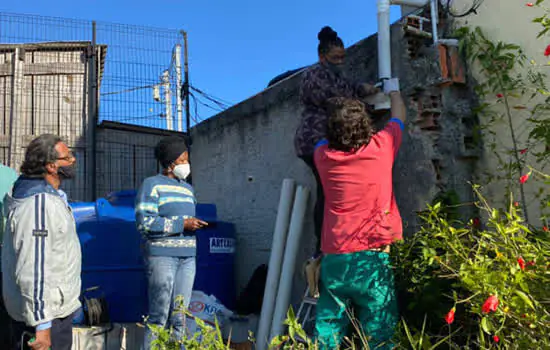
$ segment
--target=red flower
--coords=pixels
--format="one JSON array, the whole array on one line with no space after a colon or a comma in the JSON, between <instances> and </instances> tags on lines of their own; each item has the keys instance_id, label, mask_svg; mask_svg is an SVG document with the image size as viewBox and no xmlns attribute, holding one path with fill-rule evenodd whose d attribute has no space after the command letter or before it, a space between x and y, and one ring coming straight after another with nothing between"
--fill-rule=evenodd
<instances>
[{"instance_id":1,"label":"red flower","mask_svg":"<svg viewBox=\"0 0 550 350\"><path fill-rule=\"evenodd\" d=\"M500 340L500 338L496 335L494 335L493 338L494 342L498 343Z\"/></svg>"},{"instance_id":2,"label":"red flower","mask_svg":"<svg viewBox=\"0 0 550 350\"><path fill-rule=\"evenodd\" d=\"M550 57L550 45L549 44L545 50L545 51L544 55L548 57L549 55Z\"/></svg>"},{"instance_id":3,"label":"red flower","mask_svg":"<svg viewBox=\"0 0 550 350\"><path fill-rule=\"evenodd\" d=\"M494 312L497 310L499 303L498 297L492 295L487 298L482 307L482 312L485 313Z\"/></svg>"},{"instance_id":4,"label":"red flower","mask_svg":"<svg viewBox=\"0 0 550 350\"><path fill-rule=\"evenodd\" d=\"M515 207L519 207L519 202L515 201L514 204Z\"/></svg>"},{"instance_id":5,"label":"red flower","mask_svg":"<svg viewBox=\"0 0 550 350\"><path fill-rule=\"evenodd\" d=\"M455 315L455 308L452 308L445 316L444 318L447 324L451 325L454 321Z\"/></svg>"},{"instance_id":6,"label":"red flower","mask_svg":"<svg viewBox=\"0 0 550 350\"><path fill-rule=\"evenodd\" d=\"M473 225L475 228L479 228L481 226L481 222L479 218L477 217L476 216L473 220Z\"/></svg>"},{"instance_id":7,"label":"red flower","mask_svg":"<svg viewBox=\"0 0 550 350\"><path fill-rule=\"evenodd\" d=\"M522 271L525 270L525 260L521 257L520 256L517 260L518 264L519 264L520 268Z\"/></svg>"},{"instance_id":8,"label":"red flower","mask_svg":"<svg viewBox=\"0 0 550 350\"><path fill-rule=\"evenodd\" d=\"M520 154L522 154L522 155L526 153L527 153L528 149L526 148L521 150L520 149Z\"/></svg>"},{"instance_id":9,"label":"red flower","mask_svg":"<svg viewBox=\"0 0 550 350\"><path fill-rule=\"evenodd\" d=\"M541 229L545 232L549 232L549 228L546 226L545 226Z\"/></svg>"},{"instance_id":10,"label":"red flower","mask_svg":"<svg viewBox=\"0 0 550 350\"><path fill-rule=\"evenodd\" d=\"M526 183L529 178L530 174L528 174L530 173L526 174L520 177L520 180L519 180L521 184L522 184Z\"/></svg>"},{"instance_id":11,"label":"red flower","mask_svg":"<svg viewBox=\"0 0 550 350\"><path fill-rule=\"evenodd\" d=\"M498 99L499 98L503 98L503 94L500 93L496 95Z\"/></svg>"},{"instance_id":12,"label":"red flower","mask_svg":"<svg viewBox=\"0 0 550 350\"><path fill-rule=\"evenodd\" d=\"M526 6L531 7L535 6L534 5L534 4L530 2L526 4Z\"/></svg>"},{"instance_id":13,"label":"red flower","mask_svg":"<svg viewBox=\"0 0 550 350\"><path fill-rule=\"evenodd\" d=\"M535 266L536 262L534 261L530 261L525 264L529 267Z\"/></svg>"}]
</instances>

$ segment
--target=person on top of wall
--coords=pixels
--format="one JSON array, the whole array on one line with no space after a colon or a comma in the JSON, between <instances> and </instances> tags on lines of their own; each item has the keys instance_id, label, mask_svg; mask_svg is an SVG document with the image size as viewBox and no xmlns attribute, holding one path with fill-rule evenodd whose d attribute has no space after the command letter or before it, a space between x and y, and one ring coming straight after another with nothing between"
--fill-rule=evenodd
<instances>
[{"instance_id":1,"label":"person on top of wall","mask_svg":"<svg viewBox=\"0 0 550 350\"><path fill-rule=\"evenodd\" d=\"M9 315L16 321L23 322L30 327L29 333L35 333L35 341L28 345L35 350L70 350L72 346L72 322L75 314L81 306L80 300L81 282L81 247L71 209L63 198L59 191L62 181L75 177L75 158L68 147L58 136L45 134L36 138L28 145L21 169L21 175L14 184L11 196L6 196L5 203L8 214L3 242L2 255L3 297Z\"/></svg>"},{"instance_id":2,"label":"person on top of wall","mask_svg":"<svg viewBox=\"0 0 550 350\"><path fill-rule=\"evenodd\" d=\"M147 323L162 327L172 326L175 332L174 336L180 339L184 334L184 315L180 312L173 312L179 308L187 308L190 302L195 276L196 239L193 232L208 225L207 223L196 218L196 200L192 186L185 181L191 172L187 147L183 138L172 136L161 140L155 148L155 156L162 167L162 173L144 180L136 199L136 223L138 231L147 239L146 248L146 271L148 283L149 311ZM147 350L151 348L154 337L149 327L146 328L144 346ZM183 305L178 305L180 297L183 297Z\"/></svg>"},{"instance_id":3,"label":"person on top of wall","mask_svg":"<svg viewBox=\"0 0 550 350\"><path fill-rule=\"evenodd\" d=\"M321 249L324 255L321 262L320 281L320 296L317 304L316 331L322 349L336 349L345 335L351 322L346 307L352 306L362 331L370 338L369 347L373 349L393 349L391 342L398 319L397 301L389 253L391 244L402 239L402 222L393 192L392 175L393 165L401 143L406 111L399 90L398 80L394 78L384 82L384 92L390 96L392 117L383 130L375 134L366 107L360 100L345 98L334 98L329 101L328 111L329 115L327 139L319 141L315 147L314 159L326 195Z\"/></svg>"},{"instance_id":4,"label":"person on top of wall","mask_svg":"<svg viewBox=\"0 0 550 350\"><path fill-rule=\"evenodd\" d=\"M316 245L316 253L306 269L311 294L316 296L317 290L315 272L318 268L320 254L319 251L323 221L324 193L314 161L313 156L315 143L326 137L327 127L327 115L324 106L328 99L334 97L361 98L377 93L378 89L371 85L363 83L355 83L347 79L343 73L343 66L346 52L342 40L332 28L325 26L318 34L318 49L319 63L307 69L303 76L300 89L300 97L303 110L300 122L295 135L294 143L297 156L303 160L312 171L316 181L316 201L314 209L314 232L317 240Z\"/></svg>"}]
</instances>

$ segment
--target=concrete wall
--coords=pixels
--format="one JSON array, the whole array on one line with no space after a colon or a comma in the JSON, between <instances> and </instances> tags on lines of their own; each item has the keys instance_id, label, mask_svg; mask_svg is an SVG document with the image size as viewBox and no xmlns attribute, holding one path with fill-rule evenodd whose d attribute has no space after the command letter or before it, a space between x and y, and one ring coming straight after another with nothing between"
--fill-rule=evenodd
<instances>
[{"instance_id":1,"label":"concrete wall","mask_svg":"<svg viewBox=\"0 0 550 350\"><path fill-rule=\"evenodd\" d=\"M543 10L533 7L525 6L529 1L515 1L485 0L479 8L477 12L457 21L457 25L465 25L473 28L477 26L481 27L490 40L517 44L523 49L526 56L539 64L546 64L547 58L543 55L548 41L543 39L537 40L536 37L541 28L540 24L532 23L533 18L543 15ZM511 140L509 125L504 122L490 124L490 131L497 135L495 151L489 150L488 146L484 153L483 160L480 164L479 173L487 172L496 173L500 167L494 151L506 160L511 159L512 155L506 155L514 149ZM531 224L538 225L541 211L540 202L536 198L540 185L535 181L528 181L525 185L525 190L527 201L527 208ZM515 109L513 123L518 139L519 149L525 148L527 144L530 126L527 120L530 116L529 110L520 111ZM509 198L502 183L495 181L486 187L485 192L491 202L495 205L504 205ZM472 5L472 0L455 0L453 4L455 13L462 13ZM542 166L536 163L535 158L530 155L534 152L543 150L535 148L530 150L526 157L526 163L536 167ZM478 67L474 66L470 68L474 78L481 79ZM529 103L527 94L523 100L514 101L514 105L521 105L525 103L533 106L533 102ZM491 96L487 102L493 104L496 100L496 96ZM480 120L482 124L487 124L489 118ZM527 67L521 72L525 73L527 69L532 67ZM519 199L519 193L515 193L515 197ZM499 110L504 113L504 108Z\"/></svg>"},{"instance_id":2,"label":"concrete wall","mask_svg":"<svg viewBox=\"0 0 550 350\"><path fill-rule=\"evenodd\" d=\"M292 178L314 190L314 179L305 164L294 155L293 139L300 115L298 89L301 76L297 75L274 86L193 128L192 165L194 183L199 201L217 203L220 218L235 223L238 234L237 265L239 287L245 284L258 264L268 263L281 185L284 178ZM441 189L457 189L464 201L472 199L466 183L470 178L478 151L464 146L465 132L471 122L471 100L466 86L453 84L441 89L442 78L439 62L439 51L428 45L419 45L417 58L410 59L407 49L408 40L404 36L401 25L397 24L392 27L393 73L401 78L401 84L409 110L403 142L394 171L394 186L407 233L413 233L417 225L416 212L423 209ZM354 79L373 82L377 79L377 36L372 36L348 48L347 74ZM304 283L301 277L301 264L313 251L312 208L315 199L312 194L300 249L299 263L294 281L294 302L303 294ZM430 129L434 117L439 126Z\"/></svg>"}]
</instances>

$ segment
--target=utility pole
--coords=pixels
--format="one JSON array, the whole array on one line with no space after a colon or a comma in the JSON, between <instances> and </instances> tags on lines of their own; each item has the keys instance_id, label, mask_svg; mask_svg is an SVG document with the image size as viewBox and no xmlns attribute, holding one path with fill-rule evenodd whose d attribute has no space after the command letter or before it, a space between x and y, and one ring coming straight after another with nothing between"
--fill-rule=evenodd
<instances>
[{"instance_id":1,"label":"utility pole","mask_svg":"<svg viewBox=\"0 0 550 350\"><path fill-rule=\"evenodd\" d=\"M184 40L184 80L183 91L185 98L186 127L187 137L188 135L188 142L191 146L190 122L190 93L189 78L188 55L188 45L187 32L183 31L182 32Z\"/></svg>"},{"instance_id":2,"label":"utility pole","mask_svg":"<svg viewBox=\"0 0 550 350\"><path fill-rule=\"evenodd\" d=\"M89 129L87 134L91 139L91 159L88 170L88 179L90 179L91 185L91 193L87 197L94 201L97 197L97 132L97 126L99 122L98 105L99 97L98 76L98 67L99 67L97 54L98 50L97 45L97 32L96 21L92 21L92 41L89 54L89 73L90 71L88 86L88 119Z\"/></svg>"},{"instance_id":3,"label":"utility pole","mask_svg":"<svg viewBox=\"0 0 550 350\"><path fill-rule=\"evenodd\" d=\"M169 130L173 130L172 108L171 103L170 79L169 72L168 70L165 70L162 78L164 90L165 113L167 129Z\"/></svg>"},{"instance_id":4,"label":"utility pole","mask_svg":"<svg viewBox=\"0 0 550 350\"><path fill-rule=\"evenodd\" d=\"M177 82L176 81L177 109L177 132L183 132L182 107L182 78L181 55L181 45L177 44L175 47L175 63Z\"/></svg>"}]
</instances>

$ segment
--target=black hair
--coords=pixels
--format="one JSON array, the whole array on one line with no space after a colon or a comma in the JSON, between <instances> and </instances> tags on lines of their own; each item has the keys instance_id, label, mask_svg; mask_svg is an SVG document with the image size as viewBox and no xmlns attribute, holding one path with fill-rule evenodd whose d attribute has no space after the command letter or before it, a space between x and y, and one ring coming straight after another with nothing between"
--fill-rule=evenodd
<instances>
[{"instance_id":1,"label":"black hair","mask_svg":"<svg viewBox=\"0 0 550 350\"><path fill-rule=\"evenodd\" d=\"M343 41L333 29L328 26L324 26L318 34L319 45L318 46L318 54L325 54L329 52L333 47L344 47Z\"/></svg>"},{"instance_id":2,"label":"black hair","mask_svg":"<svg viewBox=\"0 0 550 350\"><path fill-rule=\"evenodd\" d=\"M356 99L345 98L341 97L335 97L327 100L326 107L328 114L328 122L327 137L330 149L348 152L356 150L363 146L368 145L373 135L374 131L369 114L364 103Z\"/></svg>"},{"instance_id":3,"label":"black hair","mask_svg":"<svg viewBox=\"0 0 550 350\"><path fill-rule=\"evenodd\" d=\"M58 143L62 142L61 138L52 134L43 134L31 141L27 147L24 160L20 168L22 175L29 177L43 177L47 172L46 165L57 161L59 155L55 148Z\"/></svg>"},{"instance_id":4,"label":"black hair","mask_svg":"<svg viewBox=\"0 0 550 350\"><path fill-rule=\"evenodd\" d=\"M171 164L175 162L181 155L183 153L187 151L187 146L184 138L176 136L169 136L160 140L155 149L155 157L164 169L169 168Z\"/></svg>"}]
</instances>

